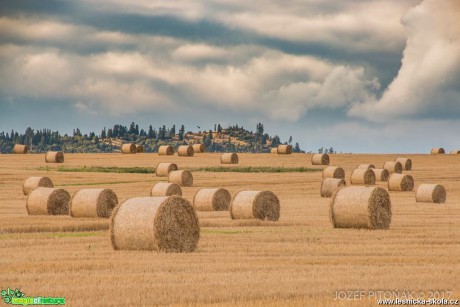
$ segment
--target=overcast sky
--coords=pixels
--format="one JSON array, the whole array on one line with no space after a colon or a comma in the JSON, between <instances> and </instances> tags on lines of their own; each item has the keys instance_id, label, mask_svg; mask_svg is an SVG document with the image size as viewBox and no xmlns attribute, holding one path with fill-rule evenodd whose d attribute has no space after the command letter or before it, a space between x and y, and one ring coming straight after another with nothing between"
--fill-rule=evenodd
<instances>
[{"instance_id":1,"label":"overcast sky","mask_svg":"<svg viewBox=\"0 0 460 307\"><path fill-rule=\"evenodd\" d=\"M433 147L441 146L447 150L460 148L460 0L352 0L346 1L324 0L245 1L225 0L179 0L173 1L133 0L39 0L0 0L0 131L50 128L66 134L79 127L84 133L119 123L129 125L133 120L142 127L185 124L187 130L208 129L220 122L223 126L237 124L253 130L260 121L269 134L279 134L284 142L291 136L307 151L326 146L344 152L427 153Z\"/></svg>"}]
</instances>

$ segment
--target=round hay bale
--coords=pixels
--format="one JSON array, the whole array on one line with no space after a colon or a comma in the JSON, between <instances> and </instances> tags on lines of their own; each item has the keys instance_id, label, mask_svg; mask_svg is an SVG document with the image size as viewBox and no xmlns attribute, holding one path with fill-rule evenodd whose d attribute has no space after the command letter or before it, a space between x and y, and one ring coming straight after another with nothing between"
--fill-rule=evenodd
<instances>
[{"instance_id":1,"label":"round hay bale","mask_svg":"<svg viewBox=\"0 0 460 307\"><path fill-rule=\"evenodd\" d=\"M110 220L110 235L112 246L115 250L154 250L164 252L192 252L196 249L200 235L200 230L199 221L194 208L187 200L179 196L171 196L167 197L141 197L129 199L115 208Z\"/></svg>"},{"instance_id":2,"label":"round hay bale","mask_svg":"<svg viewBox=\"0 0 460 307\"><path fill-rule=\"evenodd\" d=\"M396 173L401 174L402 172L403 167L401 163L398 161L388 161L384 163L383 168L387 170L390 173L388 174Z\"/></svg>"},{"instance_id":3,"label":"round hay bale","mask_svg":"<svg viewBox=\"0 0 460 307\"><path fill-rule=\"evenodd\" d=\"M320 190L321 197L332 197L333 194L337 188L342 186L346 186L346 183L344 179L330 178L325 178L322 182Z\"/></svg>"},{"instance_id":4,"label":"round hay bale","mask_svg":"<svg viewBox=\"0 0 460 307\"><path fill-rule=\"evenodd\" d=\"M159 146L158 153L158 155L174 155L174 148L172 146L168 145L161 145L163 146Z\"/></svg>"},{"instance_id":5,"label":"round hay bale","mask_svg":"<svg viewBox=\"0 0 460 307\"><path fill-rule=\"evenodd\" d=\"M154 197L163 196L171 196L175 195L182 196L182 191L181 187L177 184L174 183L158 182L152 188L150 192L150 196Z\"/></svg>"},{"instance_id":6,"label":"round hay bale","mask_svg":"<svg viewBox=\"0 0 460 307\"><path fill-rule=\"evenodd\" d=\"M330 158L328 154L314 154L311 159L312 166L313 165L329 165L330 161Z\"/></svg>"},{"instance_id":7,"label":"round hay bale","mask_svg":"<svg viewBox=\"0 0 460 307\"><path fill-rule=\"evenodd\" d=\"M228 210L230 203L231 199L231 195L229 191L223 188L208 188L204 189L200 189L195 195L193 199L193 204L194 208L198 211L224 211Z\"/></svg>"},{"instance_id":8,"label":"round hay bale","mask_svg":"<svg viewBox=\"0 0 460 307\"><path fill-rule=\"evenodd\" d=\"M412 160L409 158L408 158L399 157L395 159L395 162L400 162L403 170L411 170L412 168Z\"/></svg>"},{"instance_id":9,"label":"round hay bale","mask_svg":"<svg viewBox=\"0 0 460 307\"><path fill-rule=\"evenodd\" d=\"M54 188L54 187L53 183L49 177L38 177L34 176L32 177L28 177L25 181L23 185L23 194L27 196L30 192L39 187L43 187Z\"/></svg>"},{"instance_id":10,"label":"round hay bale","mask_svg":"<svg viewBox=\"0 0 460 307\"><path fill-rule=\"evenodd\" d=\"M178 150L178 154L179 156L183 156L190 157L194 155L194 150L192 146L190 145L182 145L184 146L179 146Z\"/></svg>"},{"instance_id":11,"label":"round hay bale","mask_svg":"<svg viewBox=\"0 0 460 307\"><path fill-rule=\"evenodd\" d=\"M276 221L280 218L280 203L278 198L272 191L241 191L236 194L233 199L230 206L230 215L232 219L256 219Z\"/></svg>"},{"instance_id":12,"label":"round hay bale","mask_svg":"<svg viewBox=\"0 0 460 307\"><path fill-rule=\"evenodd\" d=\"M417 188L416 195L416 201L418 202L441 203L445 203L447 195L446 194L446 190L443 185L433 184L422 184Z\"/></svg>"},{"instance_id":13,"label":"round hay bale","mask_svg":"<svg viewBox=\"0 0 460 307\"><path fill-rule=\"evenodd\" d=\"M56 151L50 151L46 153L45 158L45 162L48 163L63 163L64 161L64 154L60 151L54 152Z\"/></svg>"},{"instance_id":14,"label":"round hay bale","mask_svg":"<svg viewBox=\"0 0 460 307\"><path fill-rule=\"evenodd\" d=\"M412 191L414 188L414 181L412 175L394 173L392 174L391 174L388 180L388 190L391 191Z\"/></svg>"},{"instance_id":15,"label":"round hay bale","mask_svg":"<svg viewBox=\"0 0 460 307\"><path fill-rule=\"evenodd\" d=\"M171 183L175 183L182 187L188 187L193 185L193 178L192 173L188 170L179 170L175 171L171 171L168 176L168 182Z\"/></svg>"},{"instance_id":16,"label":"round hay bale","mask_svg":"<svg viewBox=\"0 0 460 307\"><path fill-rule=\"evenodd\" d=\"M460 150L453 150L449 152L451 153L449 154L460 154Z\"/></svg>"},{"instance_id":17,"label":"round hay bale","mask_svg":"<svg viewBox=\"0 0 460 307\"><path fill-rule=\"evenodd\" d=\"M109 218L113 210L118 203L118 199L116 194L110 189L81 189L75 193L71 199L70 204L70 216L78 218Z\"/></svg>"},{"instance_id":18,"label":"round hay bale","mask_svg":"<svg viewBox=\"0 0 460 307\"><path fill-rule=\"evenodd\" d=\"M135 154L137 152L136 147L137 146L133 143L126 143L128 144L123 144L121 148L121 153L124 154Z\"/></svg>"},{"instance_id":19,"label":"round hay bale","mask_svg":"<svg viewBox=\"0 0 460 307\"><path fill-rule=\"evenodd\" d=\"M272 148L270 149L270 153L274 154L278 154L278 149L276 146L275 148Z\"/></svg>"},{"instance_id":20,"label":"round hay bale","mask_svg":"<svg viewBox=\"0 0 460 307\"><path fill-rule=\"evenodd\" d=\"M239 163L239 159L237 154L235 153L223 153L221 157L221 164L237 164Z\"/></svg>"},{"instance_id":21,"label":"round hay bale","mask_svg":"<svg viewBox=\"0 0 460 307\"><path fill-rule=\"evenodd\" d=\"M160 163L159 163L156 168L156 175L159 177L167 177L170 172L178 170L178 168L177 164L173 163L169 163L164 162Z\"/></svg>"},{"instance_id":22,"label":"round hay bale","mask_svg":"<svg viewBox=\"0 0 460 307\"><path fill-rule=\"evenodd\" d=\"M278 154L291 154L292 152L292 145L278 145L278 146L277 150Z\"/></svg>"},{"instance_id":23,"label":"round hay bale","mask_svg":"<svg viewBox=\"0 0 460 307\"><path fill-rule=\"evenodd\" d=\"M193 146L192 146L195 153L204 153L206 150L206 146L204 144L200 143L201 144L193 144Z\"/></svg>"},{"instance_id":24,"label":"round hay bale","mask_svg":"<svg viewBox=\"0 0 460 307\"><path fill-rule=\"evenodd\" d=\"M391 204L390 197L387 191L380 187L339 187L332 197L330 204L330 219L334 228L354 228L377 229L388 229L391 222Z\"/></svg>"},{"instance_id":25,"label":"round hay bale","mask_svg":"<svg viewBox=\"0 0 460 307\"><path fill-rule=\"evenodd\" d=\"M20 144L15 144L13 148L13 154L26 154L29 150L29 146Z\"/></svg>"},{"instance_id":26,"label":"round hay bale","mask_svg":"<svg viewBox=\"0 0 460 307\"><path fill-rule=\"evenodd\" d=\"M375 165L373 164L360 164L355 168L360 169L374 169L375 167Z\"/></svg>"},{"instance_id":27,"label":"round hay bale","mask_svg":"<svg viewBox=\"0 0 460 307\"><path fill-rule=\"evenodd\" d=\"M374 169L376 168L370 170L374 171L373 172L376 178L376 182L377 181L385 182L388 181L389 175L389 174L388 170L384 169Z\"/></svg>"},{"instance_id":28,"label":"round hay bale","mask_svg":"<svg viewBox=\"0 0 460 307\"><path fill-rule=\"evenodd\" d=\"M376 178L374 172L370 169L356 169L352 172L350 180L351 184L364 185L374 185L376 180Z\"/></svg>"},{"instance_id":29,"label":"round hay bale","mask_svg":"<svg viewBox=\"0 0 460 307\"><path fill-rule=\"evenodd\" d=\"M328 178L334 178L341 179L345 179L345 172L343 168L339 167L331 166L327 166L323 171L323 179Z\"/></svg>"},{"instance_id":30,"label":"round hay bale","mask_svg":"<svg viewBox=\"0 0 460 307\"><path fill-rule=\"evenodd\" d=\"M136 146L136 152L139 153L144 153L144 147L141 145L138 144L134 146Z\"/></svg>"},{"instance_id":31,"label":"round hay bale","mask_svg":"<svg viewBox=\"0 0 460 307\"><path fill-rule=\"evenodd\" d=\"M432 148L431 153L432 155L445 154L445 150L442 148Z\"/></svg>"},{"instance_id":32,"label":"round hay bale","mask_svg":"<svg viewBox=\"0 0 460 307\"><path fill-rule=\"evenodd\" d=\"M62 189L50 188L44 187L40 187L30 192L27 198L26 204L26 208L29 215L69 215L69 208L70 194L66 190Z\"/></svg>"}]
</instances>

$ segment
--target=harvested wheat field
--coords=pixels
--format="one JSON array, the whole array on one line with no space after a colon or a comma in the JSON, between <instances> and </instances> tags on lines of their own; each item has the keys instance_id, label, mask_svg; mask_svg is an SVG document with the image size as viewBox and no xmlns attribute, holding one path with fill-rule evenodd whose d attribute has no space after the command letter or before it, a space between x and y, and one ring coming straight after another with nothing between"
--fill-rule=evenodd
<instances>
[{"instance_id":1,"label":"harvested wheat field","mask_svg":"<svg viewBox=\"0 0 460 307\"><path fill-rule=\"evenodd\" d=\"M365 291L415 291L429 295L431 290L452 291L451 299L460 299L460 164L456 155L403 155L412 160L414 167L403 173L412 175L416 185L412 192L389 192L391 200L391 223L388 230L333 228L329 215L331 198L322 198L319 192L324 166L311 166L306 154L275 155L239 153L239 165L220 165L220 153L203 153L190 159L148 153L140 155L98 154L66 154L66 165L46 164L42 154L15 155L1 154L0 162L0 286L17 288L29 295L65 297L67 306L233 305L247 306L374 306L376 300L365 295L361 301L334 300L337 291L358 290ZM243 190L272 191L280 200L280 217L278 221L251 219L231 219L228 211L197 211L200 232L198 244L193 252L179 253L113 249L109 232L110 219L90 218L73 218L69 216L31 216L27 214L23 183L30 176L50 177L55 188L67 190L72 197L80 189L112 189L117 196L119 205L131 198L148 197L152 186L166 179L155 176L154 166L161 162L176 163L180 170L189 169L193 174L193 186L183 188L183 197L191 203L197 191L204 188L223 187L233 195ZM393 161L398 155L381 155L335 154L330 158L350 175L357 164L368 163L381 166L387 161ZM446 203L416 203L415 192L418 186L426 183L434 183L444 186L448 195ZM387 189L388 183L378 181L374 186Z\"/></svg>"}]
</instances>

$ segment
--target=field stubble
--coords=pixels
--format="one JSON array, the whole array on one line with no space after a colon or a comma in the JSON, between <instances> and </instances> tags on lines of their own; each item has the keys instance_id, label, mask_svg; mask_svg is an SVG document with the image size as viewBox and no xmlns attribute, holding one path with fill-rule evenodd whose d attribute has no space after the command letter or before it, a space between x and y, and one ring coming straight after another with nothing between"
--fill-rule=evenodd
<instances>
[{"instance_id":1,"label":"field stubble","mask_svg":"<svg viewBox=\"0 0 460 307\"><path fill-rule=\"evenodd\" d=\"M81 188L111 188L117 193L120 202L132 197L147 196L154 183L167 180L151 174L137 174L66 172L37 170L46 166L42 155L0 155L0 286L17 288L31 296L65 296L69 306L92 305L217 304L242 305L301 305L321 306L374 305L374 301L332 301L336 290L404 289L409 290L451 290L455 298L460 298L460 190L460 169L459 156L406 155L413 160L413 171L404 171L414 177L416 187L422 183L437 183L445 186L448 194L446 204L415 203L415 192L390 192L393 215L389 231L333 229L329 220L329 199L320 197L321 172L265 173L238 173L194 172L194 187L183 188L184 197L190 200L198 189L205 187L225 187L232 193L242 190L271 190L279 196L281 203L281 217L279 222L247 220L229 220L229 212L199 212L201 236L196 252L188 254L169 254L150 252L114 251L110 244L107 219L73 219L69 217L28 217L21 185L27 176L49 176L57 187L66 188L72 195ZM122 155L118 154L66 154L65 167L155 167L158 162L175 162L180 169L220 166L220 154L205 153L192 157L160 156L153 154ZM239 167L254 166L324 168L310 165L311 156L303 154L284 155L240 154ZM371 163L380 166L397 155L331 155L331 165L343 166L348 184L352 169L359 163ZM377 183L383 188L387 183Z\"/></svg>"}]
</instances>

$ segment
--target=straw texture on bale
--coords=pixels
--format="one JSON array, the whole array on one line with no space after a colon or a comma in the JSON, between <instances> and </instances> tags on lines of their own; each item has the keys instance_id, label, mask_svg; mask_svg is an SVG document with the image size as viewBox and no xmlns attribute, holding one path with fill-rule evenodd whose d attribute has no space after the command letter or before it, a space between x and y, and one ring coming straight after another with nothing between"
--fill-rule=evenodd
<instances>
[{"instance_id":1,"label":"straw texture on bale","mask_svg":"<svg viewBox=\"0 0 460 307\"><path fill-rule=\"evenodd\" d=\"M143 153L144 151L144 147L141 145L138 144L134 146L136 146L136 152L139 153Z\"/></svg>"},{"instance_id":2,"label":"straw texture on bale","mask_svg":"<svg viewBox=\"0 0 460 307\"><path fill-rule=\"evenodd\" d=\"M193 199L193 204L194 208L198 211L224 211L228 210L230 203L231 199L231 195L229 191L223 188L208 188L204 189L200 189L195 195Z\"/></svg>"},{"instance_id":3,"label":"straw texture on bale","mask_svg":"<svg viewBox=\"0 0 460 307\"><path fill-rule=\"evenodd\" d=\"M121 148L121 152L124 154L135 154L137 152L136 147L137 146L133 143L126 143L128 144L123 144Z\"/></svg>"},{"instance_id":4,"label":"straw texture on bale","mask_svg":"<svg viewBox=\"0 0 460 307\"><path fill-rule=\"evenodd\" d=\"M395 162L400 162L402 166L402 170L411 170L412 168L412 160L408 158L405 158L399 157L395 159Z\"/></svg>"},{"instance_id":5,"label":"straw texture on bale","mask_svg":"<svg viewBox=\"0 0 460 307\"><path fill-rule=\"evenodd\" d=\"M416 195L416 201L419 202L441 203L445 203L447 195L446 194L446 190L443 185L433 184L422 184L417 188Z\"/></svg>"},{"instance_id":6,"label":"straw texture on bale","mask_svg":"<svg viewBox=\"0 0 460 307\"><path fill-rule=\"evenodd\" d=\"M280 218L280 203L278 198L272 191L241 191L236 194L233 199L230 206L230 215L232 219L256 219L276 221Z\"/></svg>"},{"instance_id":7,"label":"straw texture on bale","mask_svg":"<svg viewBox=\"0 0 460 307\"><path fill-rule=\"evenodd\" d=\"M278 154L278 148L274 147L276 148L271 148L270 151L270 153L274 154Z\"/></svg>"},{"instance_id":8,"label":"straw texture on bale","mask_svg":"<svg viewBox=\"0 0 460 307\"><path fill-rule=\"evenodd\" d=\"M327 166L323 171L323 179L328 178L334 178L341 179L345 179L345 172L343 168L339 167L331 166Z\"/></svg>"},{"instance_id":9,"label":"straw texture on bale","mask_svg":"<svg viewBox=\"0 0 460 307\"><path fill-rule=\"evenodd\" d=\"M56 151L50 151L46 153L45 158L45 162L48 163L63 163L64 161L64 154L60 151L54 152Z\"/></svg>"},{"instance_id":10,"label":"straw texture on bale","mask_svg":"<svg viewBox=\"0 0 460 307\"><path fill-rule=\"evenodd\" d=\"M391 191L412 191L414 188L414 181L412 175L392 173L394 174L391 174L388 180L388 190Z\"/></svg>"},{"instance_id":11,"label":"straw texture on bale","mask_svg":"<svg viewBox=\"0 0 460 307\"><path fill-rule=\"evenodd\" d=\"M277 150L278 154L291 154L292 152L292 146L290 145L278 145L278 146Z\"/></svg>"},{"instance_id":12,"label":"straw texture on bale","mask_svg":"<svg viewBox=\"0 0 460 307\"><path fill-rule=\"evenodd\" d=\"M355 168L360 169L371 169L375 168L375 165L371 164L360 164Z\"/></svg>"},{"instance_id":13,"label":"straw texture on bale","mask_svg":"<svg viewBox=\"0 0 460 307\"><path fill-rule=\"evenodd\" d=\"M391 204L390 197L387 191L380 187L341 187L336 190L330 202L330 219L334 228L353 228L376 229L388 229L391 222Z\"/></svg>"},{"instance_id":14,"label":"straw texture on bale","mask_svg":"<svg viewBox=\"0 0 460 307\"><path fill-rule=\"evenodd\" d=\"M320 190L320 193L322 197L332 197L333 194L338 187L347 185L344 179L330 178L325 178L322 182Z\"/></svg>"},{"instance_id":15,"label":"straw texture on bale","mask_svg":"<svg viewBox=\"0 0 460 307\"><path fill-rule=\"evenodd\" d=\"M177 184L174 183L158 182L152 188L150 192L150 196L154 197L163 196L171 196L175 195L182 196L182 191L181 187Z\"/></svg>"},{"instance_id":16,"label":"straw texture on bale","mask_svg":"<svg viewBox=\"0 0 460 307\"><path fill-rule=\"evenodd\" d=\"M156 171L156 175L159 177L167 177L170 172L178 170L178 168L177 164L173 163L169 163L163 162L157 165Z\"/></svg>"},{"instance_id":17,"label":"straw texture on bale","mask_svg":"<svg viewBox=\"0 0 460 307\"><path fill-rule=\"evenodd\" d=\"M75 193L71 199L70 204L70 216L78 218L109 218L113 210L118 203L118 199L116 194L110 189L82 189Z\"/></svg>"},{"instance_id":18,"label":"straw texture on bale","mask_svg":"<svg viewBox=\"0 0 460 307\"><path fill-rule=\"evenodd\" d=\"M445 150L442 148L432 148L431 153L433 155L441 154L445 154Z\"/></svg>"},{"instance_id":19,"label":"straw texture on bale","mask_svg":"<svg viewBox=\"0 0 460 307\"><path fill-rule=\"evenodd\" d=\"M449 152L451 153L449 154L460 154L460 150L453 150Z\"/></svg>"},{"instance_id":20,"label":"straw texture on bale","mask_svg":"<svg viewBox=\"0 0 460 307\"><path fill-rule=\"evenodd\" d=\"M383 168L387 170L390 173L388 174L396 173L401 174L403 169L403 168L402 164L398 161L388 161L384 163Z\"/></svg>"},{"instance_id":21,"label":"straw texture on bale","mask_svg":"<svg viewBox=\"0 0 460 307\"><path fill-rule=\"evenodd\" d=\"M179 170L175 171L171 171L168 176L168 182L171 183L175 183L182 187L188 187L193 185L193 178L192 173L188 170Z\"/></svg>"},{"instance_id":22,"label":"straw texture on bale","mask_svg":"<svg viewBox=\"0 0 460 307\"><path fill-rule=\"evenodd\" d=\"M15 144L13 148L13 153L16 154L25 154L29 151L29 147L26 145L19 144Z\"/></svg>"},{"instance_id":23,"label":"straw texture on bale","mask_svg":"<svg viewBox=\"0 0 460 307\"><path fill-rule=\"evenodd\" d=\"M238 155L235 153L223 153L221 157L221 164L238 164L239 160Z\"/></svg>"},{"instance_id":24,"label":"straw texture on bale","mask_svg":"<svg viewBox=\"0 0 460 307\"><path fill-rule=\"evenodd\" d=\"M69 208L70 194L66 190L53 188L39 187L31 192L27 197L26 206L27 211L29 215L69 215Z\"/></svg>"},{"instance_id":25,"label":"straw texture on bale","mask_svg":"<svg viewBox=\"0 0 460 307\"><path fill-rule=\"evenodd\" d=\"M168 145L163 145L159 147L158 151L158 155L174 155L174 148L172 146Z\"/></svg>"},{"instance_id":26,"label":"straw texture on bale","mask_svg":"<svg viewBox=\"0 0 460 307\"><path fill-rule=\"evenodd\" d=\"M388 181L389 175L389 174L388 170L384 169L374 169L376 168L370 170L373 171L376 178L376 182L377 181L385 182Z\"/></svg>"},{"instance_id":27,"label":"straw texture on bale","mask_svg":"<svg viewBox=\"0 0 460 307\"><path fill-rule=\"evenodd\" d=\"M190 157L194 155L194 150L192 146L190 145L182 145L184 146L179 146L178 151L178 155L181 156L186 156Z\"/></svg>"},{"instance_id":28,"label":"straw texture on bale","mask_svg":"<svg viewBox=\"0 0 460 307\"><path fill-rule=\"evenodd\" d=\"M179 196L171 196L169 197L141 197L129 199L115 208L110 220L110 235L112 246L115 250L151 250L165 252L193 252L198 244L200 233L199 221L194 208L187 200Z\"/></svg>"},{"instance_id":29,"label":"straw texture on bale","mask_svg":"<svg viewBox=\"0 0 460 307\"><path fill-rule=\"evenodd\" d=\"M27 196L30 192L39 187L45 187L52 188L54 187L53 183L49 177L40 177L35 176L31 177L28 177L25 181L23 185L23 194Z\"/></svg>"},{"instance_id":30,"label":"straw texture on bale","mask_svg":"<svg viewBox=\"0 0 460 307\"><path fill-rule=\"evenodd\" d=\"M192 146L194 150L195 153L204 153L206 150L206 146L204 144L200 143L201 144L195 144Z\"/></svg>"},{"instance_id":31,"label":"straw texture on bale","mask_svg":"<svg viewBox=\"0 0 460 307\"><path fill-rule=\"evenodd\" d=\"M356 169L352 172L350 180L351 184L360 185L374 185L376 180L376 177L374 173L371 169Z\"/></svg>"},{"instance_id":32,"label":"straw texture on bale","mask_svg":"<svg viewBox=\"0 0 460 307\"><path fill-rule=\"evenodd\" d=\"M330 161L330 158L328 154L314 154L311 159L312 166L313 165L329 165Z\"/></svg>"}]
</instances>

